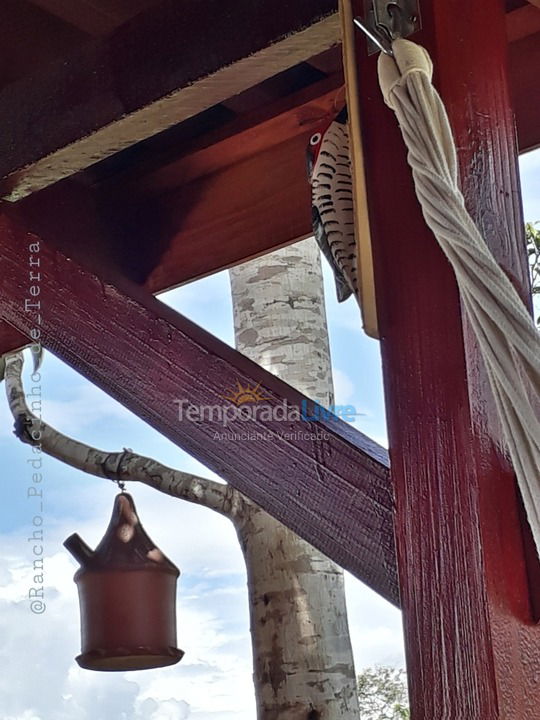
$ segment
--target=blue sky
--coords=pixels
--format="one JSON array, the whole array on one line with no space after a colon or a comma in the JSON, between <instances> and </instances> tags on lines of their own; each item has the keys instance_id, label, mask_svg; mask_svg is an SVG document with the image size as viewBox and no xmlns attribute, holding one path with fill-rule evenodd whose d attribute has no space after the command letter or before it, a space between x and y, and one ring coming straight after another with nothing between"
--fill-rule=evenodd
<instances>
[{"instance_id":1,"label":"blue sky","mask_svg":"<svg viewBox=\"0 0 540 720\"><path fill-rule=\"evenodd\" d=\"M27 596L31 578L31 559L27 539L36 505L26 495L31 479L29 450L11 435L12 422L2 393L0 400L0 445L3 473L0 494L0 538L3 550L0 564L0 652L3 670L0 683L3 720L104 720L112 717L133 720L251 720L255 717L251 679L251 656L243 561L235 535L228 521L205 509L178 502L141 485L131 489L147 532L182 571L178 597L179 645L187 652L184 660L175 668L131 674L107 675L80 670L72 658L79 652L79 622L76 589L71 577L77 567L61 544L75 530L93 547L107 526L116 486L72 470L51 459L46 459L43 474L47 609L41 616L30 613ZM59 429L100 448L114 450L128 447L177 468L209 476L207 470L49 354L43 363L43 417ZM355 426L384 445L387 441L378 344L362 334L359 311L352 299L338 307L331 277L325 266L325 285L337 404L352 404L365 415L358 417ZM403 664L400 614L351 577L346 578L352 640L357 668L376 663ZM232 312L227 272L219 274L162 296L166 302L225 341L233 342ZM540 151L521 158L525 216L528 221L540 220Z\"/></svg>"}]
</instances>

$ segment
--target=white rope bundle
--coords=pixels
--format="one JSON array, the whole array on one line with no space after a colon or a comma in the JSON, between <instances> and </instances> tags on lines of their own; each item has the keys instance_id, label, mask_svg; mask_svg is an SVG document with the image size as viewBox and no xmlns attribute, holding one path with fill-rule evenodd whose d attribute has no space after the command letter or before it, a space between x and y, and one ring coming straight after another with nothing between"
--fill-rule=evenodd
<instances>
[{"instance_id":1,"label":"white rope bundle","mask_svg":"<svg viewBox=\"0 0 540 720\"><path fill-rule=\"evenodd\" d=\"M540 421L535 411L540 393L540 337L528 312L509 279L497 263L465 207L464 199L458 185L458 170L455 146L445 108L440 97L432 84L432 63L426 51L410 41L399 39L393 43L394 57L381 54L379 61L379 78L385 101L395 111L408 151L408 161L412 169L416 190L426 221L454 269L463 304L477 338L486 367L512 462L516 473L537 547L540 553Z\"/></svg>"}]
</instances>

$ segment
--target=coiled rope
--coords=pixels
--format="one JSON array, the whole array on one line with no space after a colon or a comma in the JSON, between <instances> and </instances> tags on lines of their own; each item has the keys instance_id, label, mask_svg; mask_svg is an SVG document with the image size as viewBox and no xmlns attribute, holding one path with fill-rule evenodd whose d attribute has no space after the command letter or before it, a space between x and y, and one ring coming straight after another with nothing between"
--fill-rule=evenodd
<instances>
[{"instance_id":1,"label":"coiled rope","mask_svg":"<svg viewBox=\"0 0 540 720\"><path fill-rule=\"evenodd\" d=\"M455 272L463 306L476 335L487 370L508 449L520 487L531 528L540 554L540 421L536 410L540 396L540 335L513 285L497 263L465 207L464 199L458 185L458 166L455 146L446 110L432 83L433 64L425 49L407 40L399 39L393 42L393 57L382 53L379 58L379 80L386 104L395 111L408 151L408 161L412 169L416 191L427 224L434 234Z\"/></svg>"}]
</instances>

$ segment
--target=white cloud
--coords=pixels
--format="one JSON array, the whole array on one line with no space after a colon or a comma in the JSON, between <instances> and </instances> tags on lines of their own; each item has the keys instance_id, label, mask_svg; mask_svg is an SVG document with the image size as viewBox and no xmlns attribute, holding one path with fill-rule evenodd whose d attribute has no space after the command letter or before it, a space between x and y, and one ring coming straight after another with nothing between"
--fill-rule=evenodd
<instances>
[{"instance_id":1,"label":"white cloud","mask_svg":"<svg viewBox=\"0 0 540 720\"><path fill-rule=\"evenodd\" d=\"M525 154L520 157L520 170L525 220L529 222L540 221L540 150L536 150Z\"/></svg>"},{"instance_id":2,"label":"white cloud","mask_svg":"<svg viewBox=\"0 0 540 720\"><path fill-rule=\"evenodd\" d=\"M165 669L127 674L92 673L77 667L73 657L79 653L79 613L76 587L72 579L75 566L64 551L57 550L45 558L45 600L47 607L43 615L33 615L29 609L28 591L32 584L31 558L27 551L27 532L0 537L4 551L1 562L0 607L0 654L3 670L0 680L0 696L3 702L3 717L15 720L123 720L180 720L198 716L197 712L239 711L247 716L254 713L246 604L238 601L245 579L237 575L224 579L221 599L217 588L206 594L201 583L185 598L180 590L178 613L179 626L178 643L187 653L180 665ZM58 547L59 541L75 528L59 525L55 528L48 544ZM108 518L99 518L101 535ZM192 544L191 553L197 556L197 546ZM91 529L89 524L82 530L85 534Z\"/></svg>"},{"instance_id":3,"label":"white cloud","mask_svg":"<svg viewBox=\"0 0 540 720\"><path fill-rule=\"evenodd\" d=\"M69 396L61 400L48 398L44 402L44 418L48 424L64 432L76 437L95 424L118 420L125 422L133 417L132 413L106 394L91 384L82 382L78 385L70 385Z\"/></svg>"},{"instance_id":4,"label":"white cloud","mask_svg":"<svg viewBox=\"0 0 540 720\"><path fill-rule=\"evenodd\" d=\"M396 608L383 600L349 573L346 573L346 593L350 633L357 671L365 667L377 664L384 664L404 667L405 663L401 612Z\"/></svg>"},{"instance_id":5,"label":"white cloud","mask_svg":"<svg viewBox=\"0 0 540 720\"><path fill-rule=\"evenodd\" d=\"M341 370L334 367L333 369L333 373L335 396L335 405L346 405L354 396L356 388L353 381L348 374Z\"/></svg>"},{"instance_id":6,"label":"white cloud","mask_svg":"<svg viewBox=\"0 0 540 720\"><path fill-rule=\"evenodd\" d=\"M76 565L61 547L62 540L76 530L93 548L103 535L111 508L112 493L104 493L88 506L87 520L74 522L70 517L49 524L46 546L46 613L32 616L27 597L31 573L26 530L0 537L3 551L0 567L0 656L4 670L0 680L0 695L4 707L2 717L18 720L175 720L252 720L255 716L245 572L235 533L228 522L214 513L162 496L148 488L135 488L134 493L141 519L149 535L182 570L178 598L178 645L187 653L178 665L160 670L123 674L94 673L80 669L73 659L80 652L78 599L73 577ZM351 633L358 668L377 662L403 664L400 614L349 575L347 588Z\"/></svg>"}]
</instances>

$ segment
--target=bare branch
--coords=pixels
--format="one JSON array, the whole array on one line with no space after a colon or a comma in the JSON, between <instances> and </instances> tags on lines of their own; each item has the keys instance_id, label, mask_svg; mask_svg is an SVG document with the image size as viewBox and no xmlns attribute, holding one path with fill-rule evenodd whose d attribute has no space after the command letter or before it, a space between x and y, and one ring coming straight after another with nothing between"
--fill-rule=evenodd
<instances>
[{"instance_id":1,"label":"bare branch","mask_svg":"<svg viewBox=\"0 0 540 720\"><path fill-rule=\"evenodd\" d=\"M20 352L5 356L5 377L7 398L15 422L14 433L22 442L40 447L43 452L71 466L89 474L115 481L138 481L174 497L204 506L228 517L232 520L239 519L248 500L230 486L167 467L154 460L134 453L128 449L112 453L96 449L60 433L31 412L27 404L22 380L23 354Z\"/></svg>"}]
</instances>

